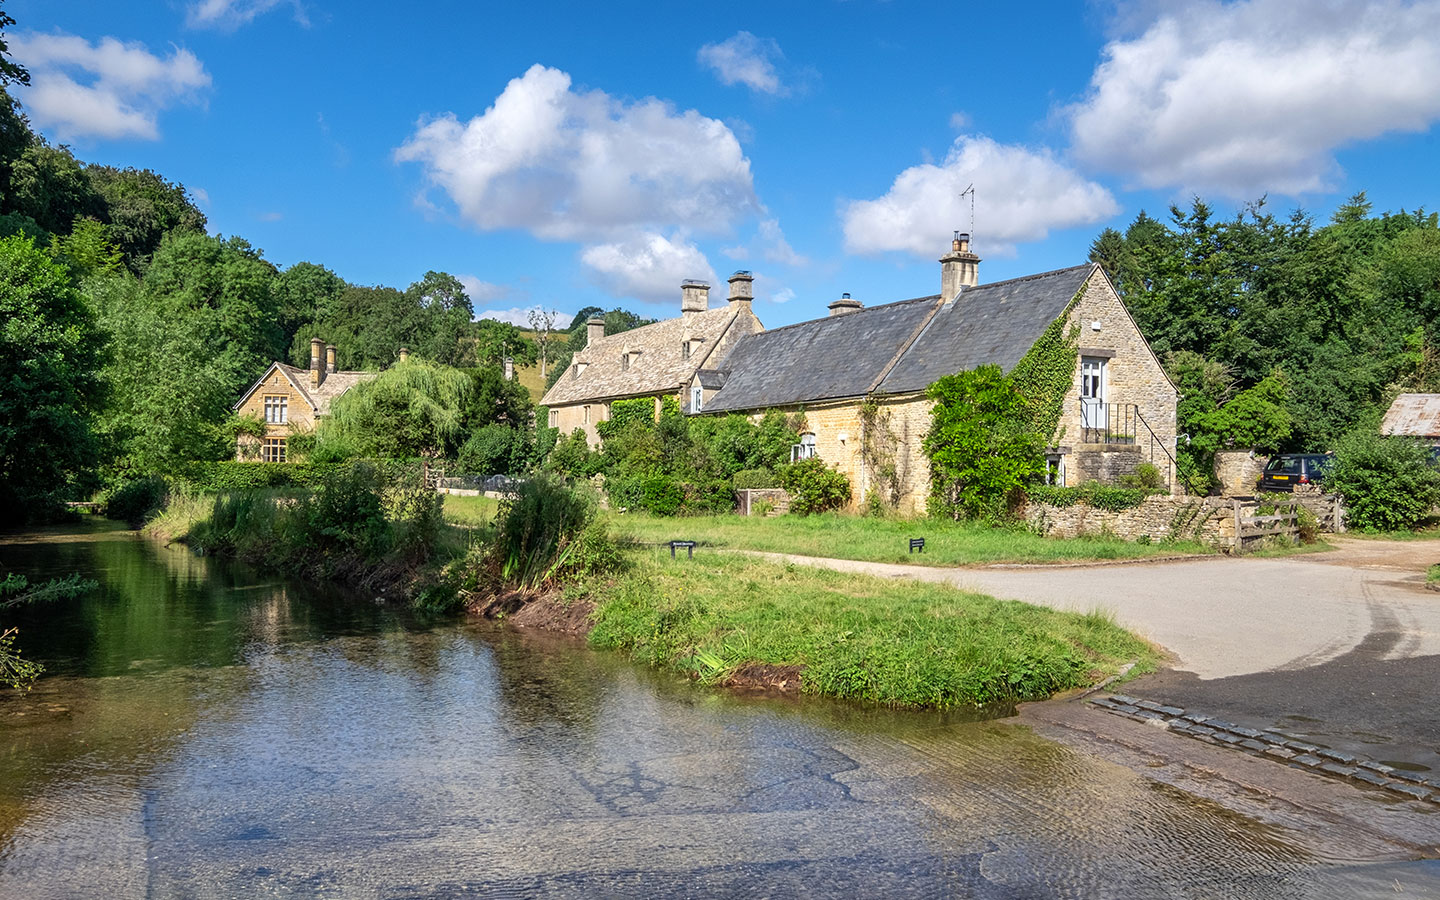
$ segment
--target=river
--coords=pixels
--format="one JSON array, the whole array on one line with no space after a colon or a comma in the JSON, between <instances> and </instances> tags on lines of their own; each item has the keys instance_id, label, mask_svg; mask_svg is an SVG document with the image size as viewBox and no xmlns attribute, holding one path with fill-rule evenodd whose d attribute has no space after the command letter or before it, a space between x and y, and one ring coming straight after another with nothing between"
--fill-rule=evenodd
<instances>
[{"instance_id":1,"label":"river","mask_svg":"<svg viewBox=\"0 0 1440 900\"><path fill-rule=\"evenodd\" d=\"M600 896L655 897L1384 897L1438 895L1436 863L1320 857L1302 831L1266 824L1000 721L731 694L699 687L567 640L452 618L426 618L342 591L315 588L151 543L115 526L94 523L0 539L0 565L36 578L78 571L102 583L90 597L10 614L25 652L49 670L32 691L0 694L0 897L13 898Z\"/></svg>"}]
</instances>

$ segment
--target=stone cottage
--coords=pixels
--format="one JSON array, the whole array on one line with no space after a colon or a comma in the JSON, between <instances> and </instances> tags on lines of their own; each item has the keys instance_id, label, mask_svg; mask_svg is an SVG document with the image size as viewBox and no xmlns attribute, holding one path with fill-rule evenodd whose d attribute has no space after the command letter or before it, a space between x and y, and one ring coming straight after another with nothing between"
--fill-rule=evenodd
<instances>
[{"instance_id":1,"label":"stone cottage","mask_svg":"<svg viewBox=\"0 0 1440 900\"><path fill-rule=\"evenodd\" d=\"M264 462L288 462L288 440L294 433L313 431L319 418L328 415L333 400L361 382L373 379L377 372L337 371L336 348L315 337L312 341L309 371L279 362L272 363L259 380L247 390L233 408L240 416L259 419L265 423L264 437L241 435L237 438L236 458L240 460L258 459ZM402 362L408 358L408 351L402 347L399 355Z\"/></svg>"},{"instance_id":2,"label":"stone cottage","mask_svg":"<svg viewBox=\"0 0 1440 900\"><path fill-rule=\"evenodd\" d=\"M763 327L752 311L753 279L750 273L742 270L729 277L730 294L725 306L709 309L709 285L695 280L682 283L681 316L606 337L603 320L594 317L587 322L587 343L540 401L548 410L548 424L567 435L581 428L592 446L600 444L595 425L610 418L611 403L617 400L653 398L658 412L662 399L674 396L686 412L698 412L703 407L704 391L695 386L697 370L716 365L740 338L763 331Z\"/></svg>"},{"instance_id":3,"label":"stone cottage","mask_svg":"<svg viewBox=\"0 0 1440 900\"><path fill-rule=\"evenodd\" d=\"M1078 329L1079 355L1054 446L1049 453L1051 479L1067 486L1090 480L1112 481L1151 461L1174 483L1177 392L1100 267L1092 263L990 284L978 284L979 258L969 250L968 235L956 235L950 253L941 259L942 293L868 308L846 295L829 305L829 317L748 335L712 369L698 369L690 387L702 401L702 412L758 414L770 408L803 412L808 427L792 454L797 458L817 455L849 477L856 506L873 490L901 511L923 511L931 482L921 443L930 425L932 404L923 392L940 377L991 363L1010 371L1057 318Z\"/></svg>"}]
</instances>

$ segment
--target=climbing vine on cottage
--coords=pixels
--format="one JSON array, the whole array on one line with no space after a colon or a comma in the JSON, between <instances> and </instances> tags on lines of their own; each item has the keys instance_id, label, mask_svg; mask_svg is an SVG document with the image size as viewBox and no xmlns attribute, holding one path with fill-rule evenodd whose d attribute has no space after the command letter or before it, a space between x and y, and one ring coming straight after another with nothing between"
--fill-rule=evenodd
<instances>
[{"instance_id":1,"label":"climbing vine on cottage","mask_svg":"<svg viewBox=\"0 0 1440 900\"><path fill-rule=\"evenodd\" d=\"M1044 450L1058 442L1064 399L1072 385L1078 357L1078 328L1068 324L1068 315L1062 314L1047 328L1008 376L996 365L987 365L939 379L926 392L934 402L932 425L923 445L931 468L931 493L928 506L932 515L955 519L1007 520L1024 497L1025 486L1038 480L1045 467Z\"/></svg>"},{"instance_id":2,"label":"climbing vine on cottage","mask_svg":"<svg viewBox=\"0 0 1440 900\"><path fill-rule=\"evenodd\" d=\"M1068 324L1068 312L1055 319L1008 375L1024 400L1030 430L1037 434L1047 446L1056 446L1064 435L1058 433L1066 396L1073 384L1078 358L1078 326Z\"/></svg>"},{"instance_id":3,"label":"climbing vine on cottage","mask_svg":"<svg viewBox=\"0 0 1440 900\"><path fill-rule=\"evenodd\" d=\"M900 500L900 481L897 462L899 441L890 426L891 412L874 399L867 399L858 410L861 427L861 459L872 485L864 499L868 511L878 515L896 509Z\"/></svg>"}]
</instances>

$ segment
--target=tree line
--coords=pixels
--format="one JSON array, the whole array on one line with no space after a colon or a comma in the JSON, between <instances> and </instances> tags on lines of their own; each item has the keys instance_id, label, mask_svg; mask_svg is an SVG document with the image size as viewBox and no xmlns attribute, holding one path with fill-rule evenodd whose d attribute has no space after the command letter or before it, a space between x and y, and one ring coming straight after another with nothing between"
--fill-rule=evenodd
<instances>
[{"instance_id":1,"label":"tree line","mask_svg":"<svg viewBox=\"0 0 1440 900\"><path fill-rule=\"evenodd\" d=\"M1363 192L1341 205L1324 226L1303 210L1276 217L1262 199L1223 219L1199 198L1187 209L1172 207L1166 222L1141 212L1125 230L1105 229L1092 244L1090 257L1104 268L1181 393L1179 412L1181 465L1192 474L1208 478L1212 453L1225 447L1258 448L1265 452L1332 450L1348 432L1373 431L1397 392L1440 392L1440 216L1422 210L1376 213Z\"/></svg>"}]
</instances>

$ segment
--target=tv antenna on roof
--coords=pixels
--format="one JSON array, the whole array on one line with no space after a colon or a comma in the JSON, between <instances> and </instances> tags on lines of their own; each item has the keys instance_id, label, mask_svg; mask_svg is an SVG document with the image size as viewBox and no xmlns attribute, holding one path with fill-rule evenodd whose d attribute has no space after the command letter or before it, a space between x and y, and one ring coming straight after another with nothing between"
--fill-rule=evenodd
<instances>
[{"instance_id":1,"label":"tv antenna on roof","mask_svg":"<svg viewBox=\"0 0 1440 900\"><path fill-rule=\"evenodd\" d=\"M975 229L975 188L973 182L969 186L958 195L961 200L968 194L970 198L970 232L973 240Z\"/></svg>"}]
</instances>

